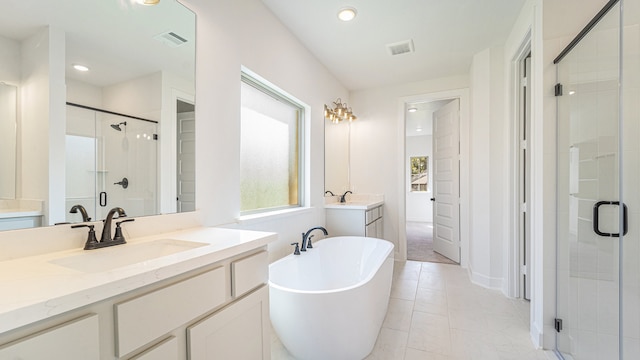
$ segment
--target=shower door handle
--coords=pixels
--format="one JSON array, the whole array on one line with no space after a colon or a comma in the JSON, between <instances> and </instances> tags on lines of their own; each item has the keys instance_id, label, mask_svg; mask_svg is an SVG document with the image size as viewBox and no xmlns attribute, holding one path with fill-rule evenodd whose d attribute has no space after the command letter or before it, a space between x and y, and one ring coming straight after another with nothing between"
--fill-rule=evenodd
<instances>
[{"instance_id":1,"label":"shower door handle","mask_svg":"<svg viewBox=\"0 0 640 360\"><path fill-rule=\"evenodd\" d=\"M107 206L107 193L103 191L99 193L99 204L102 208L103 207Z\"/></svg>"},{"instance_id":2,"label":"shower door handle","mask_svg":"<svg viewBox=\"0 0 640 360\"><path fill-rule=\"evenodd\" d=\"M620 205L620 201L599 201L594 205L593 212L593 229L596 234L601 236L610 237L620 237L620 233L606 233L599 230L599 210L600 206L605 205ZM623 235L626 235L628 231L628 221L627 208L626 204L623 204Z\"/></svg>"}]
</instances>

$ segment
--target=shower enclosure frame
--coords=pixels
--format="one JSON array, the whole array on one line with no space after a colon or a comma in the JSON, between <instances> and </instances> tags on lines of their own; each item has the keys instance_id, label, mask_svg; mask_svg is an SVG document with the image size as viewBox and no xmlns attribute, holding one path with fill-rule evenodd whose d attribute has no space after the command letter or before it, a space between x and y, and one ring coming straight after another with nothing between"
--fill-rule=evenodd
<instances>
[{"instance_id":1,"label":"shower enclosure frame","mask_svg":"<svg viewBox=\"0 0 640 360\"><path fill-rule=\"evenodd\" d=\"M616 354L600 352L613 349L617 354L617 359L636 358L638 349L628 344L637 339L625 337L625 331L632 328L624 324L635 320L628 314L635 314L640 306L625 300L625 270L624 245L629 226L627 201L633 203L635 199L624 197L625 167L625 153L629 153L629 143L625 144L625 112L631 111L623 106L626 93L625 78L635 74L625 73L624 60L627 55L624 38L627 27L624 0L610 0L555 59L557 84L555 88L557 128L556 199L557 222L556 235L556 355L560 358L582 359L583 353L590 358L614 359ZM577 91L565 89L560 80L573 75L573 87L591 87L593 94L581 96L598 104L589 108L601 116L599 105L616 112L616 116L609 118L584 114L584 100L566 100ZM616 79L606 78L615 72L606 68L614 63L605 46L600 49L596 45L612 45L599 39L608 31L617 42L616 56ZM582 302L597 305L592 314L585 315L585 308L572 309L570 305ZM592 117L596 118L595 137L584 136L590 131L580 127L588 124ZM617 304L603 310L601 306L608 303L611 293L602 293L603 289L613 290L613 296L617 295ZM579 51L575 59L562 69L560 64L577 46ZM615 110L606 107L612 99L604 97L613 93L615 79ZM608 23L596 31L595 40L589 37L606 16ZM593 287L595 291L591 299L579 297ZM581 322L593 326L596 330L592 332L580 328ZM616 145L607 133L608 125L614 130ZM584 263L595 262L596 268L585 271ZM583 189L587 181L596 181L591 185L593 193ZM613 188L606 186L607 177L614 177ZM612 200L599 197L609 192L615 195ZM587 253L585 243L596 248L592 253ZM594 179L585 179L587 171L592 171ZM615 152L603 154L604 149L610 150L615 147ZM615 170L603 177L604 169ZM579 46L584 40L592 48ZM585 211L592 202L591 215ZM617 315L616 320L601 314ZM603 250L611 250L611 260L608 252L601 256ZM590 286L582 286L581 281L590 282ZM592 222L590 231L583 225ZM601 217L602 209L611 211ZM596 348L596 353L589 352L587 348ZM564 140L569 146L566 150L562 145ZM627 161L637 159L632 155ZM601 224L609 230L602 231ZM569 263L563 263L564 255ZM596 54L592 59L590 51ZM606 90L597 90L609 86Z\"/></svg>"},{"instance_id":2,"label":"shower enclosure frame","mask_svg":"<svg viewBox=\"0 0 640 360\"><path fill-rule=\"evenodd\" d=\"M117 206L125 208L129 216L141 216L159 213L159 173L158 160L159 148L157 135L159 122L135 116L93 107L70 102L66 102L67 107L79 109L84 114L94 114L92 134L87 133L87 128L66 133L67 137L93 139L92 164L86 163L75 167L75 171L88 171L94 174L92 195L88 196L87 189L80 190L81 194L65 198L67 212L70 205L78 203L84 206L94 220L102 219L110 208ZM121 140L114 139L110 133L121 132ZM67 214L67 221L73 222L76 216ZM105 164L110 168L112 174L107 174Z\"/></svg>"}]
</instances>

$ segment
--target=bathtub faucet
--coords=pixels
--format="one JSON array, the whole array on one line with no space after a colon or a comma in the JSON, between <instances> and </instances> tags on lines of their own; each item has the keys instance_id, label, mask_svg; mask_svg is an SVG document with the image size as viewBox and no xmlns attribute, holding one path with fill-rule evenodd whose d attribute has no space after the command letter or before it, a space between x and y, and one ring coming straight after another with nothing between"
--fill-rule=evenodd
<instances>
[{"instance_id":1,"label":"bathtub faucet","mask_svg":"<svg viewBox=\"0 0 640 360\"><path fill-rule=\"evenodd\" d=\"M312 228L305 233L302 233L302 245L300 251L306 251L307 249L312 247L311 244L311 237L314 236L309 234L314 230L322 230L325 236L329 235L328 234L327 230L323 227L317 226L319 227L316 227Z\"/></svg>"}]
</instances>

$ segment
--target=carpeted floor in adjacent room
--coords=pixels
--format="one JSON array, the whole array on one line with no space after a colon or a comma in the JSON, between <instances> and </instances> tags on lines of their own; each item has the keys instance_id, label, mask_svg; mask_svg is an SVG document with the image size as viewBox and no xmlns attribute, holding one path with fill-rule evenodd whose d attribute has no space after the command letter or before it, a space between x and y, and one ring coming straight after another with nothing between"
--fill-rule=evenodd
<instances>
[{"instance_id":1,"label":"carpeted floor in adjacent room","mask_svg":"<svg viewBox=\"0 0 640 360\"><path fill-rule=\"evenodd\" d=\"M443 263L450 264L458 264L453 261L433 251L433 223L415 222L406 222L407 248L407 256L408 260Z\"/></svg>"}]
</instances>

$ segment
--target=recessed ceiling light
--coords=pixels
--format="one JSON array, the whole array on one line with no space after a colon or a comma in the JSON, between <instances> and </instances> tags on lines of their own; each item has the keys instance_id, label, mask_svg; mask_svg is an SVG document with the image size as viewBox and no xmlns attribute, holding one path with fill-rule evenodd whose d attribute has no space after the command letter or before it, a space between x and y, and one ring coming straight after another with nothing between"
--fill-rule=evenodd
<instances>
[{"instance_id":1,"label":"recessed ceiling light","mask_svg":"<svg viewBox=\"0 0 640 360\"><path fill-rule=\"evenodd\" d=\"M86 66L79 64L73 64L73 68L77 70L78 71L84 72L89 71L89 68Z\"/></svg>"},{"instance_id":2,"label":"recessed ceiling light","mask_svg":"<svg viewBox=\"0 0 640 360\"><path fill-rule=\"evenodd\" d=\"M423 129L419 127L415 130L418 132L421 132L422 130Z\"/></svg>"},{"instance_id":3,"label":"recessed ceiling light","mask_svg":"<svg viewBox=\"0 0 640 360\"><path fill-rule=\"evenodd\" d=\"M412 113L417 111L417 108L413 107L409 107L411 108L408 108L408 112L411 112Z\"/></svg>"},{"instance_id":4,"label":"recessed ceiling light","mask_svg":"<svg viewBox=\"0 0 640 360\"><path fill-rule=\"evenodd\" d=\"M339 11L338 14L338 18L343 21L347 22L353 20L356 16L357 13L355 8L347 7L349 8L344 8Z\"/></svg>"},{"instance_id":5,"label":"recessed ceiling light","mask_svg":"<svg viewBox=\"0 0 640 360\"><path fill-rule=\"evenodd\" d=\"M576 92L572 90L570 92L569 90L569 95L574 95Z\"/></svg>"}]
</instances>

